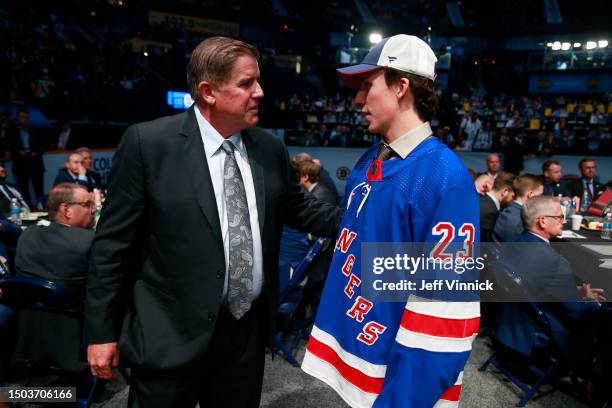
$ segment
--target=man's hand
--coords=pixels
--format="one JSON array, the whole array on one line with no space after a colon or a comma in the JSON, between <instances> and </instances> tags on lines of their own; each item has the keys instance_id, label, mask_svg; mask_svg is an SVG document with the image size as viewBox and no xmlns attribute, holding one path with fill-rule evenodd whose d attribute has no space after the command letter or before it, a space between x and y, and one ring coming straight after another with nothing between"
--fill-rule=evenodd
<instances>
[{"instance_id":1,"label":"man's hand","mask_svg":"<svg viewBox=\"0 0 612 408\"><path fill-rule=\"evenodd\" d=\"M83 163L79 163L78 166L78 175L81 176L85 176L87 171L83 165L81 164Z\"/></svg>"},{"instance_id":2,"label":"man's hand","mask_svg":"<svg viewBox=\"0 0 612 408\"><path fill-rule=\"evenodd\" d=\"M592 288L590 283L584 283L578 287L579 293L584 300L594 300L599 302L603 302L607 301L607 297L603 296L604 289L598 288Z\"/></svg>"},{"instance_id":3,"label":"man's hand","mask_svg":"<svg viewBox=\"0 0 612 408\"><path fill-rule=\"evenodd\" d=\"M118 375L111 369L119 364L119 354L117 342L111 342L113 343L97 344L90 344L87 349L87 358L92 374L97 377L109 380L114 380L118 378Z\"/></svg>"}]
</instances>

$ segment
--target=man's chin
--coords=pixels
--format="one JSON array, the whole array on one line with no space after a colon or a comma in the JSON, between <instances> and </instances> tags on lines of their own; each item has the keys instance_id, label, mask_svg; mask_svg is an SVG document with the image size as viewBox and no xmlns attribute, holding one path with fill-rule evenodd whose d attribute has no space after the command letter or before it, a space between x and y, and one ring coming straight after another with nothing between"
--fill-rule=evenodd
<instances>
[{"instance_id":1,"label":"man's chin","mask_svg":"<svg viewBox=\"0 0 612 408\"><path fill-rule=\"evenodd\" d=\"M247 127L252 127L257 125L259 121L259 119L258 115L248 117L246 121Z\"/></svg>"}]
</instances>

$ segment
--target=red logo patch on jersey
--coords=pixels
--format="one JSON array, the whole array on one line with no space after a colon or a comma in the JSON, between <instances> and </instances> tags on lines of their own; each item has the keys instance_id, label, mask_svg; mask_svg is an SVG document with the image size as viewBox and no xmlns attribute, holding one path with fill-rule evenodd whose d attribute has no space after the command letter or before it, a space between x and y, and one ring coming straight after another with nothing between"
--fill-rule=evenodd
<instances>
[{"instance_id":1,"label":"red logo patch on jersey","mask_svg":"<svg viewBox=\"0 0 612 408\"><path fill-rule=\"evenodd\" d=\"M381 181L382 179L382 160L376 159L374 159L371 164L368 170L368 180L369 182L376 181Z\"/></svg>"}]
</instances>

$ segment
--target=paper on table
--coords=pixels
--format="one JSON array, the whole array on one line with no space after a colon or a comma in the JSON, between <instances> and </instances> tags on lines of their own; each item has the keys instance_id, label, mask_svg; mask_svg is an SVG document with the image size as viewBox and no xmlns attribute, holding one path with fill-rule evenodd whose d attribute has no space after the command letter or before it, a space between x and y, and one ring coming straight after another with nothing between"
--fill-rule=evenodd
<instances>
[{"instance_id":1,"label":"paper on table","mask_svg":"<svg viewBox=\"0 0 612 408\"><path fill-rule=\"evenodd\" d=\"M582 239L586 239L586 237L578 234L575 232L571 230L563 230L561 236L561 238L571 238Z\"/></svg>"},{"instance_id":2,"label":"paper on table","mask_svg":"<svg viewBox=\"0 0 612 408\"><path fill-rule=\"evenodd\" d=\"M590 250L602 255L607 256L612 256L612 245L608 244L601 245L591 244L584 244L580 245Z\"/></svg>"},{"instance_id":3,"label":"paper on table","mask_svg":"<svg viewBox=\"0 0 612 408\"><path fill-rule=\"evenodd\" d=\"M612 259L603 259L601 264L600 263L599 268L610 269L612 269Z\"/></svg>"}]
</instances>

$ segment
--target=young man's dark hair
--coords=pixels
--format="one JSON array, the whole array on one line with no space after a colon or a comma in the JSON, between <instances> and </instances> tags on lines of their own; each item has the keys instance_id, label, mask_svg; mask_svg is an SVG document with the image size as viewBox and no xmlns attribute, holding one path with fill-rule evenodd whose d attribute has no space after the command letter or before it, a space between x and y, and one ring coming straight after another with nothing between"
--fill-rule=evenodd
<instances>
[{"instance_id":1,"label":"young man's dark hair","mask_svg":"<svg viewBox=\"0 0 612 408\"><path fill-rule=\"evenodd\" d=\"M415 108L420 119L424 121L431 121L437 112L439 105L439 99L436 93L434 81L430 79L412 74L403 72L393 69L385 68L384 74L385 76L385 80L388 86L395 83L402 77L409 79L409 86L414 98Z\"/></svg>"}]
</instances>

